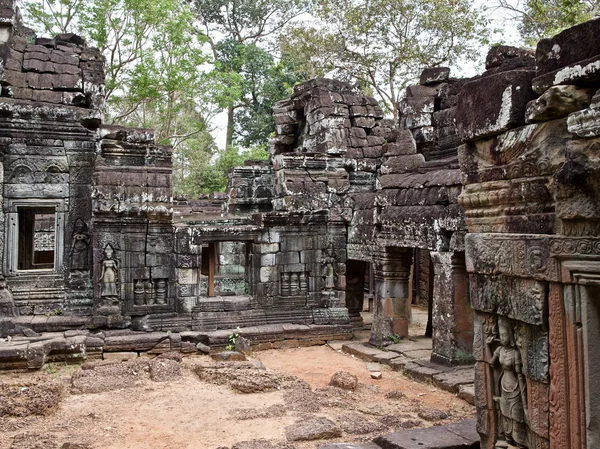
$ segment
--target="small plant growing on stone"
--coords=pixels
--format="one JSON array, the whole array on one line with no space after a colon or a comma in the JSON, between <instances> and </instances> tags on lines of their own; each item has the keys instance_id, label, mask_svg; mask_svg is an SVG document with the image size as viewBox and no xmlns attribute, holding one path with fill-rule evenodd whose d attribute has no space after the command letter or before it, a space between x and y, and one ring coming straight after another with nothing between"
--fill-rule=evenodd
<instances>
[{"instance_id":1,"label":"small plant growing on stone","mask_svg":"<svg viewBox=\"0 0 600 449\"><path fill-rule=\"evenodd\" d=\"M394 343L397 344L402 343L403 338L400 336L396 334L394 334L389 336L388 335L388 339Z\"/></svg>"},{"instance_id":2,"label":"small plant growing on stone","mask_svg":"<svg viewBox=\"0 0 600 449\"><path fill-rule=\"evenodd\" d=\"M240 328L238 327L234 333L229 336L228 337L228 343L226 347L227 352L228 351L234 351L235 349L236 341L240 336Z\"/></svg>"}]
</instances>

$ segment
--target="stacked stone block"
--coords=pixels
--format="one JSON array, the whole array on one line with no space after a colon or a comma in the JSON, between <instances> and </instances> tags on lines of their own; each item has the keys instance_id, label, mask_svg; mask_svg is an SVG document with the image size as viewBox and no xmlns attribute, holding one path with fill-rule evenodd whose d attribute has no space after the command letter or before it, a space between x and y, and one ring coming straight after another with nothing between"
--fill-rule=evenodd
<instances>
[{"instance_id":1,"label":"stacked stone block","mask_svg":"<svg viewBox=\"0 0 600 449\"><path fill-rule=\"evenodd\" d=\"M529 53L497 52L488 57L504 68L469 84L459 99L458 127L466 142L459 153L465 186L459 202L465 209L469 231L465 243L472 306L475 310L476 403L478 411L478 428L484 449L505 444L536 448L575 448L594 447L599 444L597 370L598 352L591 343L599 334L599 310L590 302L596 291L599 256L593 249L599 234L597 208L598 176L596 151L599 123L594 114L594 94L600 86L596 68L600 59L600 49L594 36L600 31L600 21L596 19L565 31L552 38L540 41L536 51L537 70L533 70ZM510 392L511 379L517 381L521 389ZM505 363L509 355L514 363Z\"/></svg>"},{"instance_id":2,"label":"stacked stone block","mask_svg":"<svg viewBox=\"0 0 600 449\"><path fill-rule=\"evenodd\" d=\"M94 226L94 261L96 313L103 316L137 315L171 312L175 310L174 295L175 288L173 250L171 179L171 148L154 144L154 134L150 130L104 126L102 130L103 137L101 151L95 163L93 200ZM107 258L106 251L109 245L114 252L118 265L118 285L117 298L112 298L109 304L102 295L103 281L102 277L103 267Z\"/></svg>"}]
</instances>

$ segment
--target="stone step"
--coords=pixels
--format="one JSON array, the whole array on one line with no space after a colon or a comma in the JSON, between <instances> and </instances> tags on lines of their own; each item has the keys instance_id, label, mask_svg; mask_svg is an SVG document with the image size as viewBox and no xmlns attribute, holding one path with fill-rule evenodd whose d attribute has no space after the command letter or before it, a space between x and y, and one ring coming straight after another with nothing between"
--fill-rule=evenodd
<instances>
[{"instance_id":1,"label":"stone step","mask_svg":"<svg viewBox=\"0 0 600 449\"><path fill-rule=\"evenodd\" d=\"M405 430L392 433L377 438L373 441L381 448L386 449L480 449L480 441L476 429L476 423L475 419L468 419L455 424L443 426L435 426L424 428Z\"/></svg>"},{"instance_id":2,"label":"stone step","mask_svg":"<svg viewBox=\"0 0 600 449\"><path fill-rule=\"evenodd\" d=\"M358 342L353 342L342 345L342 351L355 356L362 360L370 362L378 361L376 359L377 356L383 357L386 353L386 352L373 347L367 344L362 343Z\"/></svg>"},{"instance_id":3,"label":"stone step","mask_svg":"<svg viewBox=\"0 0 600 449\"><path fill-rule=\"evenodd\" d=\"M327 443L318 446L318 449L381 449L381 447L374 443Z\"/></svg>"}]
</instances>

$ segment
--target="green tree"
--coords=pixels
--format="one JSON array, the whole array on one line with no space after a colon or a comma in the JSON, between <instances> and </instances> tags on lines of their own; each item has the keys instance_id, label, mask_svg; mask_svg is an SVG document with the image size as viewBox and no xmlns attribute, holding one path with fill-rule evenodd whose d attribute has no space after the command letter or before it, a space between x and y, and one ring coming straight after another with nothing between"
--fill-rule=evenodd
<instances>
[{"instance_id":1,"label":"green tree","mask_svg":"<svg viewBox=\"0 0 600 449\"><path fill-rule=\"evenodd\" d=\"M600 2L596 0L499 0L498 5L511 14L511 18L519 20L518 28L524 42L528 45L535 46L540 39L552 36L567 28L591 19L600 13Z\"/></svg>"},{"instance_id":2,"label":"green tree","mask_svg":"<svg viewBox=\"0 0 600 449\"><path fill-rule=\"evenodd\" d=\"M487 43L486 22L482 11L475 8L471 0L319 0L314 13L318 21L296 26L282 38L282 45L286 54L295 55L296 60L310 76L321 76L328 74L349 81L356 81L361 87L370 90L380 98L388 111L396 115L396 104L406 85L413 80L424 67L456 63L460 59L473 59L478 56L480 45Z\"/></svg>"},{"instance_id":3,"label":"green tree","mask_svg":"<svg viewBox=\"0 0 600 449\"><path fill-rule=\"evenodd\" d=\"M108 109L107 121L134 127L154 128L159 143L172 145L174 149L174 187L177 192L189 184L183 181L197 169L201 169L210 162L215 150L208 123L216 111L209 100L209 94L200 69L209 59L201 47L206 43L193 26L195 18L189 5L179 0L99 0L92 2L77 0L26 0L24 6L26 19L37 28L38 33L51 35L64 32L73 32L85 38L89 44L98 47L106 58L106 97Z\"/></svg>"},{"instance_id":4,"label":"green tree","mask_svg":"<svg viewBox=\"0 0 600 449\"><path fill-rule=\"evenodd\" d=\"M223 150L217 150L215 159L213 163L198 164L195 169L189 176L184 179L180 192L188 194L209 193L224 191L227 185L228 177L228 173L230 169L243 165L245 160L264 160L268 158L268 153L264 147L255 147L249 150L241 151L239 147L230 146Z\"/></svg>"},{"instance_id":5,"label":"green tree","mask_svg":"<svg viewBox=\"0 0 600 449\"><path fill-rule=\"evenodd\" d=\"M210 83L213 87L213 100L228 112L226 136L226 146L231 147L234 142L236 118L245 117L247 126L251 117L258 118L251 125L255 128L259 128L265 111L269 110L270 104L288 95L290 91L280 92L269 91L265 86L267 81L273 80L274 74L279 73L276 68L281 62L276 54L276 42L278 37L292 20L308 10L307 0L192 0L198 23L198 33L205 37L211 49L214 69L210 74ZM255 129L252 133L238 136L235 140L245 145L255 143L256 139L248 135L264 135L268 131L259 131ZM269 95L278 95L274 97L265 97ZM247 112L238 112L244 108Z\"/></svg>"}]
</instances>

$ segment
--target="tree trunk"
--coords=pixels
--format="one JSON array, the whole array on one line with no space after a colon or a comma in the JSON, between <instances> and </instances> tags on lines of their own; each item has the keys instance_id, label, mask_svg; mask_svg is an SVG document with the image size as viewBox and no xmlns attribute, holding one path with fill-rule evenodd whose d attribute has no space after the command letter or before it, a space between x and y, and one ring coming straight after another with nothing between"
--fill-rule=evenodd
<instances>
[{"instance_id":1,"label":"tree trunk","mask_svg":"<svg viewBox=\"0 0 600 449\"><path fill-rule=\"evenodd\" d=\"M229 105L228 110L227 128L226 131L226 148L231 147L233 142L234 120L234 107Z\"/></svg>"}]
</instances>

